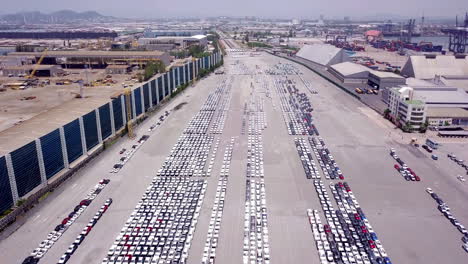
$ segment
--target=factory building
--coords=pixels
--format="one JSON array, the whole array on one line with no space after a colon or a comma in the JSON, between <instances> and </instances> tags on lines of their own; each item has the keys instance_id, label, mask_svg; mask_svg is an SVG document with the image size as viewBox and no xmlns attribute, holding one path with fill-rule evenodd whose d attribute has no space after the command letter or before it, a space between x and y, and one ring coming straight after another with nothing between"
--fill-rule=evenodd
<instances>
[{"instance_id":1,"label":"factory building","mask_svg":"<svg viewBox=\"0 0 468 264\"><path fill-rule=\"evenodd\" d=\"M188 37L198 35L206 35L207 31L203 30L152 30L148 28L146 29L145 29L143 34L145 38L154 38L166 36L175 36Z\"/></svg>"},{"instance_id":2,"label":"factory building","mask_svg":"<svg viewBox=\"0 0 468 264\"><path fill-rule=\"evenodd\" d=\"M128 65L108 65L106 68L106 74L125 74L129 72L131 67Z\"/></svg>"},{"instance_id":3,"label":"factory building","mask_svg":"<svg viewBox=\"0 0 468 264\"><path fill-rule=\"evenodd\" d=\"M433 86L402 86L389 89L389 94L388 107L390 111L390 117L395 122L399 122L402 126L408 121L414 129L418 129L427 119L431 125L436 126L447 123L463 126L468 125L466 113L460 110L468 108L468 96L463 89L441 85L435 85Z\"/></svg>"},{"instance_id":4,"label":"factory building","mask_svg":"<svg viewBox=\"0 0 468 264\"><path fill-rule=\"evenodd\" d=\"M22 65L20 66L8 66L3 69L3 74L4 76L15 77L23 77L29 75L35 69L36 69L35 76L46 77L51 77L58 76L64 72L60 65Z\"/></svg>"},{"instance_id":5,"label":"factory building","mask_svg":"<svg viewBox=\"0 0 468 264\"><path fill-rule=\"evenodd\" d=\"M159 51L92 51L78 50L74 51L48 51L42 63L53 64L58 64L65 65L69 68L82 68L89 65L92 68L105 68L108 64L127 63L125 64L135 65L144 64L148 61L155 60L161 60L165 65L169 65L171 61L171 57L168 53ZM20 57L33 56L38 60L44 54L41 52L13 52L8 54L8 56Z\"/></svg>"},{"instance_id":6,"label":"factory building","mask_svg":"<svg viewBox=\"0 0 468 264\"><path fill-rule=\"evenodd\" d=\"M190 37L182 36L165 36L153 38L140 38L138 41L138 45L145 48L147 50L155 50L168 51L176 49L186 49L192 45L207 46L207 37L204 35L196 35L194 36L188 36Z\"/></svg>"},{"instance_id":7,"label":"factory building","mask_svg":"<svg viewBox=\"0 0 468 264\"><path fill-rule=\"evenodd\" d=\"M314 44L310 45L305 45L297 52L296 56L305 59L318 65L319 66L328 66L349 61L350 61L350 57L345 51L344 49L338 48L332 45L326 44Z\"/></svg>"},{"instance_id":8,"label":"factory building","mask_svg":"<svg viewBox=\"0 0 468 264\"><path fill-rule=\"evenodd\" d=\"M464 76L468 77L468 58L464 55L448 56L428 54L430 55L418 56L410 56L406 63L403 67L401 73L404 76L413 77L419 79L428 80L433 79L437 76L455 76L460 77Z\"/></svg>"},{"instance_id":9,"label":"factory building","mask_svg":"<svg viewBox=\"0 0 468 264\"><path fill-rule=\"evenodd\" d=\"M329 67L328 71L332 74L343 83L348 84L352 83L356 83L363 84L368 82L369 73L370 69L362 65L351 62L345 62L332 65Z\"/></svg>"}]
</instances>

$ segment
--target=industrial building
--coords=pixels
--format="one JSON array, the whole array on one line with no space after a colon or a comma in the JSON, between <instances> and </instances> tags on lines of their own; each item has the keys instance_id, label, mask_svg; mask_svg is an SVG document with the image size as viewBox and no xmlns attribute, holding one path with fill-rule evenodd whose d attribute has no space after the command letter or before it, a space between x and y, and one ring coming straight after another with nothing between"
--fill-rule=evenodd
<instances>
[{"instance_id":1,"label":"industrial building","mask_svg":"<svg viewBox=\"0 0 468 264\"><path fill-rule=\"evenodd\" d=\"M305 45L297 52L296 56L305 59L318 65L319 66L328 66L344 62L350 61L350 57L345 51L344 49L338 48L332 45L326 44L314 44L310 45Z\"/></svg>"},{"instance_id":2,"label":"industrial building","mask_svg":"<svg viewBox=\"0 0 468 264\"><path fill-rule=\"evenodd\" d=\"M171 61L171 57L168 53L160 51L93 51L78 50L74 51L48 51L45 55L43 63L50 64L58 64L65 65L70 68L75 67L79 68L87 65L93 68L105 68L108 64L125 63L137 65L143 63L144 65L147 61L156 60L161 60L165 65L169 65ZM29 56L34 56L38 60L44 54L41 52L13 52L8 54L8 56L22 57Z\"/></svg>"},{"instance_id":3,"label":"industrial building","mask_svg":"<svg viewBox=\"0 0 468 264\"><path fill-rule=\"evenodd\" d=\"M427 116L430 125L437 126L446 124L446 123L464 126L468 124L468 119L465 112L460 110L468 107L468 96L463 89L441 85L433 86L402 86L389 89L389 94L388 107L390 111L390 117L394 122L398 122L403 126L406 122L410 122L414 129L418 129L425 122Z\"/></svg>"},{"instance_id":4,"label":"industrial building","mask_svg":"<svg viewBox=\"0 0 468 264\"><path fill-rule=\"evenodd\" d=\"M5 30L6 31L0 31L0 38L15 39L86 39L109 38L115 38L119 35L115 32L103 31L41 31L21 31L13 30L9 31Z\"/></svg>"},{"instance_id":5,"label":"industrial building","mask_svg":"<svg viewBox=\"0 0 468 264\"><path fill-rule=\"evenodd\" d=\"M177 36L188 37L198 35L206 35L207 31L203 30L153 30L148 28L146 29L145 29L143 34L145 38L154 38L166 36Z\"/></svg>"},{"instance_id":6,"label":"industrial building","mask_svg":"<svg viewBox=\"0 0 468 264\"><path fill-rule=\"evenodd\" d=\"M106 74L125 74L129 72L131 67L128 65L108 65L106 68Z\"/></svg>"},{"instance_id":7,"label":"industrial building","mask_svg":"<svg viewBox=\"0 0 468 264\"><path fill-rule=\"evenodd\" d=\"M342 82L346 84L350 84L353 83L358 84L362 84L366 83L373 87L377 89L384 90L384 88L394 87L400 85L404 85L406 82L405 78L401 76L391 72L385 72L373 70L365 66L351 62L345 62L337 64L331 65L327 70Z\"/></svg>"},{"instance_id":8,"label":"industrial building","mask_svg":"<svg viewBox=\"0 0 468 264\"><path fill-rule=\"evenodd\" d=\"M434 126L468 126L468 110L463 108L441 107L438 108L432 107L428 109L427 114L427 118L429 125Z\"/></svg>"},{"instance_id":9,"label":"industrial building","mask_svg":"<svg viewBox=\"0 0 468 264\"><path fill-rule=\"evenodd\" d=\"M23 65L19 66L8 66L4 67L3 72L3 76L16 77L23 77L29 75L35 69L36 69L35 76L45 77L49 77L58 76L64 72L60 65Z\"/></svg>"},{"instance_id":10,"label":"industrial building","mask_svg":"<svg viewBox=\"0 0 468 264\"><path fill-rule=\"evenodd\" d=\"M437 76L457 76L459 77L464 76L468 77L468 58L464 55L446 56L429 54L424 56L410 56L406 63L402 68L401 73L403 76L412 77L425 80L433 79Z\"/></svg>"},{"instance_id":11,"label":"industrial building","mask_svg":"<svg viewBox=\"0 0 468 264\"><path fill-rule=\"evenodd\" d=\"M153 38L140 38L138 41L138 45L145 48L147 50L156 50L167 51L177 49L185 49L192 45L197 45L205 47L207 44L207 37L204 35L196 35L194 36L188 36L190 37L182 36L165 36Z\"/></svg>"},{"instance_id":12,"label":"industrial building","mask_svg":"<svg viewBox=\"0 0 468 264\"><path fill-rule=\"evenodd\" d=\"M331 65L328 70L333 75L342 82L346 84L353 83L358 83L363 84L368 82L368 78L370 69L362 65L351 62L345 62Z\"/></svg>"}]
</instances>

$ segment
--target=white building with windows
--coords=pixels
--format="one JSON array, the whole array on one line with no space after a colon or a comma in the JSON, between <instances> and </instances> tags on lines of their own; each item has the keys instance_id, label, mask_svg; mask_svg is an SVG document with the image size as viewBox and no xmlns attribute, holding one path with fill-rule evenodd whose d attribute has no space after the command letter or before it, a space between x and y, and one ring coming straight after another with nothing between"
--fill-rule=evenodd
<instances>
[{"instance_id":1,"label":"white building with windows","mask_svg":"<svg viewBox=\"0 0 468 264\"><path fill-rule=\"evenodd\" d=\"M389 90L389 101L388 103L390 112L390 116L393 121L399 125L403 127L408 123L411 125L412 130L417 130L425 123L426 119L426 113L427 107L426 103L421 100L414 99L414 89L410 87L404 86L402 87L393 88Z\"/></svg>"}]
</instances>

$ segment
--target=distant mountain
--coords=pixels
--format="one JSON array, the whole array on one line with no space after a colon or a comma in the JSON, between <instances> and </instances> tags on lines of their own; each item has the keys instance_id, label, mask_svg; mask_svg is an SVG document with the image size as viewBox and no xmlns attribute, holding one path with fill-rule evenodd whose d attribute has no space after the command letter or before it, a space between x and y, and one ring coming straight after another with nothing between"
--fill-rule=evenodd
<instances>
[{"instance_id":1,"label":"distant mountain","mask_svg":"<svg viewBox=\"0 0 468 264\"><path fill-rule=\"evenodd\" d=\"M110 22L115 20L115 18L108 16L104 16L94 11L77 12L70 10L61 10L49 14L45 14L37 11L31 12L24 12L12 14L7 14L0 17L0 21L3 21L4 23L19 24L66 24L80 22Z\"/></svg>"}]
</instances>

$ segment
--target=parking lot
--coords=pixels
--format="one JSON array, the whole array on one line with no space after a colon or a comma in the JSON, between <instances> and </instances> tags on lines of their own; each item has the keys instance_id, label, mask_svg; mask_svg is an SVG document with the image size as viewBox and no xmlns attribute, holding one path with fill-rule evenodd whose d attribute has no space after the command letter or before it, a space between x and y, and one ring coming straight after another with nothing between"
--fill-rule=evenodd
<instances>
[{"instance_id":1,"label":"parking lot","mask_svg":"<svg viewBox=\"0 0 468 264\"><path fill-rule=\"evenodd\" d=\"M398 143L387 137L389 131L361 111L363 105L302 66L286 66L289 61L268 55L253 57L238 55L225 57L225 75L212 75L187 90L136 129L139 140L166 110L171 112L166 118L117 173L108 172L121 156L120 150L130 148L134 142L124 138L101 155L32 210L21 220L3 233L0 248L7 263L18 263L28 256L95 184L105 177L111 180L78 219L46 253L39 263L56 263L107 199L112 198L113 202L71 256L67 263L179 263L320 263L322 254L328 262L334 246L349 262L366 263L366 259L388 256L395 263L462 263L468 255L462 248L460 232L444 217L425 188L430 187L450 206L451 211L462 224L468 224L467 204L468 188L455 177L459 174L467 175L464 169L448 158L448 152L467 160L468 154L463 146L446 143L437 151L440 160L434 161L423 149ZM390 147L422 178L420 182L407 181L394 169L395 159L389 155ZM332 243L317 245L313 226L320 217L324 233L329 231L341 239ZM347 233L356 235L361 242L354 247L341 240ZM356 214L369 222L358 222ZM276 71L288 74L271 74L277 65ZM173 108L186 102L179 110Z\"/></svg>"}]
</instances>

